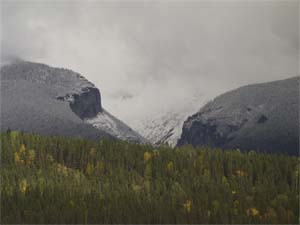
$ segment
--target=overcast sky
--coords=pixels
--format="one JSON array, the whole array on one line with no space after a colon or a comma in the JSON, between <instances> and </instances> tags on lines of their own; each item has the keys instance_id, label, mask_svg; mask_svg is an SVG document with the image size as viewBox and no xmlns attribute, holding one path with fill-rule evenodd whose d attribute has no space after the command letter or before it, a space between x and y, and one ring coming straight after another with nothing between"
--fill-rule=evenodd
<instances>
[{"instance_id":1,"label":"overcast sky","mask_svg":"<svg viewBox=\"0 0 300 225\"><path fill-rule=\"evenodd\" d=\"M185 102L190 96L197 94L212 96L242 85L291 77L299 74L299 0L249 1L137 1L11 1L1 1L1 50L2 58L8 56L16 56L26 60L41 62L54 66L68 68L79 72L99 87L102 94L104 107L127 122L133 117L137 118L146 112L174 109Z\"/></svg>"}]
</instances>

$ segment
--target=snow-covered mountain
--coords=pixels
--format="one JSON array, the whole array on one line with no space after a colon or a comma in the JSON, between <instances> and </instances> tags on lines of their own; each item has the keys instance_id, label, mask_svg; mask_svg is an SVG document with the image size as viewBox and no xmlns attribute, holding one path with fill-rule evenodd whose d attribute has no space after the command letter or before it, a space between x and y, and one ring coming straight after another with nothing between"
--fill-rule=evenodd
<instances>
[{"instance_id":1,"label":"snow-covered mountain","mask_svg":"<svg viewBox=\"0 0 300 225\"><path fill-rule=\"evenodd\" d=\"M184 123L182 135L178 142L178 146L186 144L190 144L194 146L204 146L208 145L224 149L231 149L238 148L242 150L260 150L265 152L278 153L283 153L295 155L299 155L299 86L300 76L287 79L244 86L234 90L225 93L217 97L201 108L201 110L191 115Z\"/></svg>"},{"instance_id":2,"label":"snow-covered mountain","mask_svg":"<svg viewBox=\"0 0 300 225\"><path fill-rule=\"evenodd\" d=\"M1 130L12 129L39 133L49 135L56 135L77 136L97 138L107 138L127 140L144 143L145 139L125 124L111 115L103 109L102 105L100 92L98 88L78 73L67 69L50 67L44 64L23 61L18 60L13 62L1 64Z\"/></svg>"}]
</instances>

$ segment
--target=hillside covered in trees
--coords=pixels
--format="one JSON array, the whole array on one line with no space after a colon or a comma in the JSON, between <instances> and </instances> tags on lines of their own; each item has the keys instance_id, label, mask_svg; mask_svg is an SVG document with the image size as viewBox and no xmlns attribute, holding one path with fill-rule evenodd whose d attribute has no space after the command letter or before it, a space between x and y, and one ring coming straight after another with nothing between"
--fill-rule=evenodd
<instances>
[{"instance_id":1,"label":"hillside covered in trees","mask_svg":"<svg viewBox=\"0 0 300 225\"><path fill-rule=\"evenodd\" d=\"M216 149L202 148L195 148L189 145L173 149L167 146L155 148L150 145L142 145L125 142L97 141L76 138L54 137L46 137L33 134L26 134L13 131L8 131L0 135L1 145L1 224L12 223L16 224L27 223L41 224L45 223L58 224L62 223L69 224L133 223L156 223L265 223L299 223L299 157L295 157L283 155L259 153L252 151L245 153L235 150L224 151Z\"/></svg>"}]
</instances>

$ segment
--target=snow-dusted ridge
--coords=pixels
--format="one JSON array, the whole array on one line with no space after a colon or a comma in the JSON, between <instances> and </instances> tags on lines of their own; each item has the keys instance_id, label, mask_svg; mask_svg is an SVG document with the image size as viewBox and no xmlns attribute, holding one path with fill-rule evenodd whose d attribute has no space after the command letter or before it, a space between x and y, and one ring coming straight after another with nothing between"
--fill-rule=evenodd
<instances>
[{"instance_id":1,"label":"snow-dusted ridge","mask_svg":"<svg viewBox=\"0 0 300 225\"><path fill-rule=\"evenodd\" d=\"M88 88L95 88L95 85L87 80L82 75L78 73L68 69L62 68L51 67L45 64L40 63L36 63L25 61L17 61L13 62L1 62L1 78L7 80L25 80L32 83L55 86L58 91L55 97L62 96L68 94L79 94L83 92ZM13 71L13 73L6 73L7 70Z\"/></svg>"}]
</instances>

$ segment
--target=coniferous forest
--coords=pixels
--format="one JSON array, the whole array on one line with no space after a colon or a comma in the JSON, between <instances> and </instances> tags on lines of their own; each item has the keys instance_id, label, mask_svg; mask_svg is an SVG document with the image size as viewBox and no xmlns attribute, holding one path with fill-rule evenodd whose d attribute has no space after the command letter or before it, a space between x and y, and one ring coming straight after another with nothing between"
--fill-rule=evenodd
<instances>
[{"instance_id":1,"label":"coniferous forest","mask_svg":"<svg viewBox=\"0 0 300 225\"><path fill-rule=\"evenodd\" d=\"M218 149L204 148L195 148L188 145L174 149L167 146L154 147L150 145L144 145L125 142L113 142L105 140L97 141L77 138L55 137L49 137L12 131L1 133L1 223L28 224L32 223L37 224L49 223L54 224L101 224L106 223L145 224L152 223L156 224L167 223L171 224L230 223L238 224L269 223L276 224L299 223L299 157L271 154L258 153L254 151L244 152L237 150L223 151Z\"/></svg>"}]
</instances>

